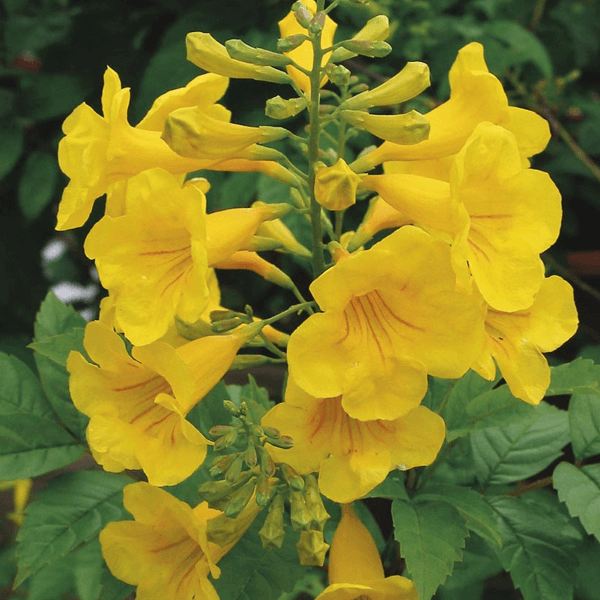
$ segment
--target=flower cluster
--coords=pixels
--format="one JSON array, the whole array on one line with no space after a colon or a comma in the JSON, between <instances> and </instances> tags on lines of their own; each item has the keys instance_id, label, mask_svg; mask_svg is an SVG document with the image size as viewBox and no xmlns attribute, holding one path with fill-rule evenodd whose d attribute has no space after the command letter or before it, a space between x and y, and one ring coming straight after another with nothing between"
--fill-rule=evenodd
<instances>
[{"instance_id":1,"label":"flower cluster","mask_svg":"<svg viewBox=\"0 0 600 600\"><path fill-rule=\"evenodd\" d=\"M110 524L101 536L104 555L114 575L138 587L139 598L217 598L207 575L218 576L217 560L238 540L261 507L271 506L260 536L266 547L282 546L284 494L291 504L292 525L300 531L299 554L305 564L322 564L328 547L322 538L326 512L319 494L346 505L370 492L392 472L432 464L446 439L443 418L422 404L430 376L455 380L471 369L492 380L498 367L515 397L539 404L549 384L549 368L543 353L557 348L575 332L577 320L571 287L559 277L545 277L541 254L557 239L561 217L560 194L548 175L530 168L529 158L543 150L550 136L546 122L533 112L510 106L500 81L488 71L480 43L463 47L450 71L451 98L428 113L381 114L381 107L407 102L427 88L430 74L425 63L413 62L380 86L367 90L340 62L361 54L375 58L389 53L387 18L375 17L351 39L333 43L336 26L321 2L303 0L281 22L278 52L253 48L236 39L222 45L205 32L187 36L188 59L208 73L158 98L137 126L128 123L129 92L110 68L105 73L101 116L83 103L66 119L58 159L69 180L58 209L58 230L83 226L97 198L106 194L105 215L93 226L85 242L85 254L94 261L107 294L98 320L87 325L83 353L72 351L67 362L74 405L90 418L86 436L95 460L110 472L142 469L148 481L127 487L124 502L136 521ZM262 425L246 420L245 406L229 408L239 424L213 427L215 442L202 435L186 417L233 366L286 361L290 370L284 400L262 417ZM412 582L399 577L385 578L374 543L350 507L346 507L330 550L330 584L321 598L417 598ZM282 126L243 126L231 122L231 113L219 102L231 77L291 85L297 97L269 99L265 114L280 120L308 111L309 131L304 141L306 170L268 143L299 137ZM300 303L264 320L220 307L218 269L247 269L294 294ZM290 187L290 197L278 203L211 211L210 185L198 171L257 171ZM226 478L200 487L207 501L193 509L157 487L182 483L202 465L213 442L218 455L209 470ZM258 254L269 249L311 259L315 276L307 302L288 275ZM360 129L384 140L378 148L347 163L346 141ZM281 219L292 210L311 220L313 250L301 246ZM206 532L207 521L231 517L237 519L227 543L216 545ZM368 199L363 222L355 232L343 232L343 210ZM288 337L271 326L282 317L303 311L310 315ZM330 124L338 130L338 152L320 151L322 127ZM331 105L322 105L322 86L336 86ZM362 549L358 566L344 556L353 545ZM376 234L390 230L365 249ZM383 174L368 173L383 163Z\"/></svg>"}]
</instances>

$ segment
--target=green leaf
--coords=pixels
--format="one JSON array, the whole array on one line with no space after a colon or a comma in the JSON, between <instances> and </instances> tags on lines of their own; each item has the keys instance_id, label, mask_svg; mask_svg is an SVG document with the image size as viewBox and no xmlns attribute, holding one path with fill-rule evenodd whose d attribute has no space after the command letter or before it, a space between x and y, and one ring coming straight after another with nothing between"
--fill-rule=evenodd
<instances>
[{"instance_id":1,"label":"green leaf","mask_svg":"<svg viewBox=\"0 0 600 600\"><path fill-rule=\"evenodd\" d=\"M52 200L59 173L57 160L54 155L44 151L34 151L28 157L24 165L18 189L18 198L20 209L26 219L33 220L39 217L45 207Z\"/></svg>"},{"instance_id":2,"label":"green leaf","mask_svg":"<svg viewBox=\"0 0 600 600\"><path fill-rule=\"evenodd\" d=\"M586 394L574 394L570 400L568 412L572 446L576 458L580 460L599 454L600 454L600 395Z\"/></svg>"},{"instance_id":3,"label":"green leaf","mask_svg":"<svg viewBox=\"0 0 600 600\"><path fill-rule=\"evenodd\" d=\"M71 551L79 545L97 536L102 528L110 521L118 520L123 517L122 497L122 488L132 481L129 477L98 471L81 471L62 475L51 481L48 486L37 494L35 500L29 506L21 529L17 537L19 543L17 552L18 560L18 571L16 585L20 585L27 578Z\"/></svg>"},{"instance_id":4,"label":"green leaf","mask_svg":"<svg viewBox=\"0 0 600 600\"><path fill-rule=\"evenodd\" d=\"M80 440L84 440L87 424L89 419L75 408L70 396L68 381L69 377L66 367L66 360L71 349L85 354L83 347L83 337L86 321L73 308L63 303L50 291L40 306L34 327L35 337L31 346L35 351L35 360L45 392L52 406L64 425Z\"/></svg>"},{"instance_id":5,"label":"green leaf","mask_svg":"<svg viewBox=\"0 0 600 600\"><path fill-rule=\"evenodd\" d=\"M532 410L531 406L513 397L506 384L490 390L494 383L483 379L473 371L469 371L465 376L458 380L450 392L440 414L445 420L447 428L447 440L451 441L481 429L502 425L520 420Z\"/></svg>"},{"instance_id":6,"label":"green leaf","mask_svg":"<svg viewBox=\"0 0 600 600\"><path fill-rule=\"evenodd\" d=\"M580 469L569 463L563 461L555 469L553 475L553 485L556 490L561 501L565 503L571 515L579 518L586 531L600 540L600 464L585 466Z\"/></svg>"},{"instance_id":7,"label":"green leaf","mask_svg":"<svg viewBox=\"0 0 600 600\"><path fill-rule=\"evenodd\" d=\"M578 554L579 565L576 572L576 597L580 600L600 600L600 569L597 568L600 563L600 541L590 536L584 543Z\"/></svg>"},{"instance_id":8,"label":"green leaf","mask_svg":"<svg viewBox=\"0 0 600 600\"><path fill-rule=\"evenodd\" d=\"M232 418L231 412L225 408L223 402L230 399L228 388L221 380L199 403L194 406L187 416L187 420L191 422L205 437L209 437L207 432L215 425L229 425Z\"/></svg>"},{"instance_id":9,"label":"green leaf","mask_svg":"<svg viewBox=\"0 0 600 600\"><path fill-rule=\"evenodd\" d=\"M400 471L395 470L390 472L385 480L364 496L366 498L384 498L393 500L398 499L405 500L409 500L405 485L405 473Z\"/></svg>"},{"instance_id":10,"label":"green leaf","mask_svg":"<svg viewBox=\"0 0 600 600\"><path fill-rule=\"evenodd\" d=\"M413 497L413 501L418 502L426 501L435 502L445 502L457 509L466 520L468 529L476 533L494 545L501 547L502 541L498 529L494 513L481 495L471 489L460 486L431 483Z\"/></svg>"},{"instance_id":11,"label":"green leaf","mask_svg":"<svg viewBox=\"0 0 600 600\"><path fill-rule=\"evenodd\" d=\"M408 502L401 500L395 500L392 505L392 512L395 539L399 542L402 557L406 560L407 568L415 584L421 600L429 600L438 588L452 572L454 563L462 559L462 553L468 533L465 519L454 506L441 502Z\"/></svg>"},{"instance_id":12,"label":"green leaf","mask_svg":"<svg viewBox=\"0 0 600 600\"><path fill-rule=\"evenodd\" d=\"M10 121L5 121L0 122L0 127L2 134L0 137L0 180L12 170L22 153L24 141L24 133L22 127Z\"/></svg>"},{"instance_id":13,"label":"green leaf","mask_svg":"<svg viewBox=\"0 0 600 600\"><path fill-rule=\"evenodd\" d=\"M488 36L498 39L507 46L501 64L495 66L502 70L508 67L528 62L535 64L545 78L551 78L553 73L552 62L545 47L537 37L517 22L505 20L494 20L488 24L485 31Z\"/></svg>"},{"instance_id":14,"label":"green leaf","mask_svg":"<svg viewBox=\"0 0 600 600\"><path fill-rule=\"evenodd\" d=\"M8 480L33 477L67 465L75 461L83 452L84 448L77 443L66 430L59 425L36 377L22 362L13 357L0 353L0 479Z\"/></svg>"},{"instance_id":15,"label":"green leaf","mask_svg":"<svg viewBox=\"0 0 600 600\"><path fill-rule=\"evenodd\" d=\"M102 555L100 543L98 537L94 539L72 554L74 582L77 595L80 600L97 600L99 596L101 588L101 581L105 567L104 559Z\"/></svg>"},{"instance_id":16,"label":"green leaf","mask_svg":"<svg viewBox=\"0 0 600 600\"><path fill-rule=\"evenodd\" d=\"M595 365L592 360L579 358L569 363L551 368L551 382L545 396L584 394L600 395L600 365Z\"/></svg>"},{"instance_id":17,"label":"green leaf","mask_svg":"<svg viewBox=\"0 0 600 600\"><path fill-rule=\"evenodd\" d=\"M504 484L522 480L541 471L561 455L561 451L569 442L568 417L566 412L544 403L533 409L533 414L522 422L509 425L501 428L493 427L474 433L471 437L471 441L478 479L484 488L496 484Z\"/></svg>"},{"instance_id":18,"label":"green leaf","mask_svg":"<svg viewBox=\"0 0 600 600\"><path fill-rule=\"evenodd\" d=\"M503 546L498 555L503 567L509 572L516 587L521 590L525 600L569 600L573 593L573 581L572 574L576 564L572 550L553 519L518 498L504 497L493 497L487 499L497 515L499 528L503 541Z\"/></svg>"},{"instance_id":19,"label":"green leaf","mask_svg":"<svg viewBox=\"0 0 600 600\"><path fill-rule=\"evenodd\" d=\"M241 540L218 562L222 572L221 577L213 582L221 600L277 600L282 592L291 591L296 583L306 574L307 569L299 564L298 557L295 545L299 536L288 527L282 547L277 550L265 550L262 546L258 535L263 519L258 517Z\"/></svg>"},{"instance_id":20,"label":"green leaf","mask_svg":"<svg viewBox=\"0 0 600 600\"><path fill-rule=\"evenodd\" d=\"M68 114L83 102L88 91L88 85L78 78L71 75L62 73L56 74L48 74L40 73L24 81L22 93L23 99L23 113L35 121L44 121Z\"/></svg>"},{"instance_id":21,"label":"green leaf","mask_svg":"<svg viewBox=\"0 0 600 600\"><path fill-rule=\"evenodd\" d=\"M97 600L122 600L134 594L136 588L114 577L110 572L106 566L102 572L100 597Z\"/></svg>"}]
</instances>

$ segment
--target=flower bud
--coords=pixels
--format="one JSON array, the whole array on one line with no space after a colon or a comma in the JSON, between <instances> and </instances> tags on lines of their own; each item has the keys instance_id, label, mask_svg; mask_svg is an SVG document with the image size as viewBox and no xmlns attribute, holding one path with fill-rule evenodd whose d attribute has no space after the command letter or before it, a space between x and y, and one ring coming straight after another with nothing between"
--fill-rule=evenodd
<instances>
[{"instance_id":1,"label":"flower bud","mask_svg":"<svg viewBox=\"0 0 600 600\"><path fill-rule=\"evenodd\" d=\"M266 101L265 115L274 119L284 119L292 117L301 112L307 105L307 101L303 98L283 99L279 95Z\"/></svg>"},{"instance_id":2,"label":"flower bud","mask_svg":"<svg viewBox=\"0 0 600 600\"><path fill-rule=\"evenodd\" d=\"M351 73L345 66L341 65L336 65L328 70L329 77L332 83L340 88L348 85L350 79Z\"/></svg>"},{"instance_id":3,"label":"flower bud","mask_svg":"<svg viewBox=\"0 0 600 600\"><path fill-rule=\"evenodd\" d=\"M284 478L291 488L295 490L300 491L304 490L304 479L290 466L284 463L283 462L280 466Z\"/></svg>"},{"instance_id":4,"label":"flower bud","mask_svg":"<svg viewBox=\"0 0 600 600\"><path fill-rule=\"evenodd\" d=\"M408 113L393 115L372 115L364 111L344 110L340 114L343 120L368 131L380 138L397 144L408 145L415 144L427 139L429 135L430 127L429 123L425 117L416 111L412 110Z\"/></svg>"},{"instance_id":5,"label":"flower bud","mask_svg":"<svg viewBox=\"0 0 600 600\"><path fill-rule=\"evenodd\" d=\"M262 545L264 549L281 548L285 535L283 515L284 515L284 503L282 495L278 493L275 497L272 502L266 519L259 533Z\"/></svg>"},{"instance_id":6,"label":"flower bud","mask_svg":"<svg viewBox=\"0 0 600 600\"><path fill-rule=\"evenodd\" d=\"M249 468L254 467L257 463L257 454L255 446L252 444L248 446L248 447L244 454L244 461Z\"/></svg>"},{"instance_id":7,"label":"flower bud","mask_svg":"<svg viewBox=\"0 0 600 600\"><path fill-rule=\"evenodd\" d=\"M209 474L213 477L217 477L221 475L226 472L236 458L236 454L231 454L223 456L217 455L213 460L210 468L209 469Z\"/></svg>"},{"instance_id":8,"label":"flower bud","mask_svg":"<svg viewBox=\"0 0 600 600\"><path fill-rule=\"evenodd\" d=\"M271 440L275 440L280 438L281 434L279 430L275 428L267 426L262 426L263 431L264 435L268 438L269 443L271 443Z\"/></svg>"},{"instance_id":9,"label":"flower bud","mask_svg":"<svg viewBox=\"0 0 600 600\"><path fill-rule=\"evenodd\" d=\"M316 478L313 474L310 474L305 477L305 495L307 507L313 520L313 524L318 530L323 531L324 525L330 517L324 506Z\"/></svg>"},{"instance_id":10,"label":"flower bud","mask_svg":"<svg viewBox=\"0 0 600 600\"><path fill-rule=\"evenodd\" d=\"M241 474L244 462L244 457L238 454L227 471L225 478L229 483L234 484L238 481Z\"/></svg>"},{"instance_id":11,"label":"flower bud","mask_svg":"<svg viewBox=\"0 0 600 600\"><path fill-rule=\"evenodd\" d=\"M325 25L326 14L323 10L315 14L310 23L308 29L311 34L316 35L322 32Z\"/></svg>"},{"instance_id":12,"label":"flower bud","mask_svg":"<svg viewBox=\"0 0 600 600\"><path fill-rule=\"evenodd\" d=\"M272 477L276 470L275 464L269 453L262 446L257 447L257 452L259 455L260 467L261 473L268 477Z\"/></svg>"},{"instance_id":13,"label":"flower bud","mask_svg":"<svg viewBox=\"0 0 600 600\"><path fill-rule=\"evenodd\" d=\"M211 324L211 330L215 333L225 333L237 328L245 322L240 319L236 317L237 318L219 320Z\"/></svg>"},{"instance_id":14,"label":"flower bud","mask_svg":"<svg viewBox=\"0 0 600 600\"><path fill-rule=\"evenodd\" d=\"M307 566L322 566L324 562L329 545L324 542L322 531L311 530L306 531L301 531L299 541L296 545L299 557L300 564Z\"/></svg>"},{"instance_id":15,"label":"flower bud","mask_svg":"<svg viewBox=\"0 0 600 600\"><path fill-rule=\"evenodd\" d=\"M294 35L278 39L277 44L277 50L280 52L289 52L297 48L303 43L309 39L306 35L302 34L296 34Z\"/></svg>"},{"instance_id":16,"label":"flower bud","mask_svg":"<svg viewBox=\"0 0 600 600\"><path fill-rule=\"evenodd\" d=\"M379 15L370 19L360 31L353 36L352 41L366 41L370 42L385 41L389 36L390 32L389 19L384 15ZM338 47L333 53L331 60L336 63L344 61L356 56L356 53L344 48Z\"/></svg>"},{"instance_id":17,"label":"flower bud","mask_svg":"<svg viewBox=\"0 0 600 600\"><path fill-rule=\"evenodd\" d=\"M308 29L312 19L312 15L311 14L303 3L298 1L292 5L292 11L297 21L303 28Z\"/></svg>"},{"instance_id":18,"label":"flower bud","mask_svg":"<svg viewBox=\"0 0 600 600\"><path fill-rule=\"evenodd\" d=\"M372 58L382 58L388 55L392 51L392 47L386 41L374 41L376 42L353 40L347 40L341 43L342 47L354 54L356 54Z\"/></svg>"},{"instance_id":19,"label":"flower bud","mask_svg":"<svg viewBox=\"0 0 600 600\"><path fill-rule=\"evenodd\" d=\"M308 510L304 496L302 492L293 489L290 493L290 504L291 508L290 513L290 518L292 526L295 531L303 529L307 529L310 525L312 518Z\"/></svg>"},{"instance_id":20,"label":"flower bud","mask_svg":"<svg viewBox=\"0 0 600 600\"><path fill-rule=\"evenodd\" d=\"M210 322L214 322L231 319L242 316L242 314L236 311L230 310L214 310L209 313Z\"/></svg>"},{"instance_id":21,"label":"flower bud","mask_svg":"<svg viewBox=\"0 0 600 600\"><path fill-rule=\"evenodd\" d=\"M231 518L238 516L248 504L252 497L255 487L255 480L251 479L234 493L229 501L223 509L224 515Z\"/></svg>"},{"instance_id":22,"label":"flower bud","mask_svg":"<svg viewBox=\"0 0 600 600\"><path fill-rule=\"evenodd\" d=\"M229 411L235 416L239 416L240 412L240 410L238 406L230 400L224 400L223 403L224 407Z\"/></svg>"},{"instance_id":23,"label":"flower bud","mask_svg":"<svg viewBox=\"0 0 600 600\"><path fill-rule=\"evenodd\" d=\"M273 440L268 440L272 445L283 449L289 449L293 447L294 443L293 439L289 436L282 435L278 438Z\"/></svg>"},{"instance_id":24,"label":"flower bud","mask_svg":"<svg viewBox=\"0 0 600 600\"><path fill-rule=\"evenodd\" d=\"M213 437L220 437L224 435L229 433L233 428L228 425L216 425L211 427L209 431L209 435Z\"/></svg>"},{"instance_id":25,"label":"flower bud","mask_svg":"<svg viewBox=\"0 0 600 600\"><path fill-rule=\"evenodd\" d=\"M270 484L269 479L262 474L259 474L257 478L256 487L256 494L255 501L259 507L263 507L267 505L269 500L270 494Z\"/></svg>"},{"instance_id":26,"label":"flower bud","mask_svg":"<svg viewBox=\"0 0 600 600\"><path fill-rule=\"evenodd\" d=\"M220 451L230 447L236 442L238 435L238 429L232 427L230 431L221 437L215 442L214 447L215 451Z\"/></svg>"},{"instance_id":27,"label":"flower bud","mask_svg":"<svg viewBox=\"0 0 600 600\"><path fill-rule=\"evenodd\" d=\"M230 57L237 60L256 65L265 66L275 66L273 67L285 66L291 63L291 59L281 54L260 48L255 48L238 39L226 41L225 46Z\"/></svg>"},{"instance_id":28,"label":"flower bud","mask_svg":"<svg viewBox=\"0 0 600 600\"><path fill-rule=\"evenodd\" d=\"M353 172L344 160L341 157L332 167L322 167L317 171L315 185L315 194L317 202L324 207L331 210L342 210L352 205L356 202L356 192L358 185L361 181L360 177Z\"/></svg>"},{"instance_id":29,"label":"flower bud","mask_svg":"<svg viewBox=\"0 0 600 600\"><path fill-rule=\"evenodd\" d=\"M233 487L229 482L223 481L208 481L201 484L198 489L200 496L205 500L211 504L214 502L226 497L233 491Z\"/></svg>"},{"instance_id":30,"label":"flower bud","mask_svg":"<svg viewBox=\"0 0 600 600\"><path fill-rule=\"evenodd\" d=\"M271 363L272 359L266 356L257 354L245 354L236 356L233 361L228 370L250 369L251 368L265 365Z\"/></svg>"}]
</instances>

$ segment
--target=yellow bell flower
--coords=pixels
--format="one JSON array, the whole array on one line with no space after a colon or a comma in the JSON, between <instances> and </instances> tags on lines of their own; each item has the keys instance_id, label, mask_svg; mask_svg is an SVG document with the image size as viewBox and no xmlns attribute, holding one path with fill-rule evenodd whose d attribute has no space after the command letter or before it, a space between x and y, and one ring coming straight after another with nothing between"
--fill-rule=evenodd
<instances>
[{"instance_id":1,"label":"yellow bell flower","mask_svg":"<svg viewBox=\"0 0 600 600\"><path fill-rule=\"evenodd\" d=\"M0 481L0 491L4 491L13 489L14 505L14 510L10 513L5 515L20 527L25 517L24 510L29 500L31 488L33 483L32 479L20 479L18 480L14 480Z\"/></svg>"},{"instance_id":2,"label":"yellow bell flower","mask_svg":"<svg viewBox=\"0 0 600 600\"><path fill-rule=\"evenodd\" d=\"M267 126L251 127L235 124L208 115L205 111L192 107L184 107L171 112L166 120L162 138L174 152L183 157L208 160L240 158L255 160L276 160L281 156L277 150L256 145L260 143L281 140L288 134L284 128Z\"/></svg>"},{"instance_id":3,"label":"yellow bell flower","mask_svg":"<svg viewBox=\"0 0 600 600\"><path fill-rule=\"evenodd\" d=\"M453 264L463 289L467 289L470 273L487 303L498 310L510 312L530 306L543 280L544 268L539 255L554 243L558 236L562 215L560 193L548 175L544 172L523 168L516 138L502 127L487 123L480 123L454 161L450 183L415 175L391 174L363 177L361 187L375 191L387 202L421 226L452 243Z\"/></svg>"},{"instance_id":4,"label":"yellow bell flower","mask_svg":"<svg viewBox=\"0 0 600 600\"><path fill-rule=\"evenodd\" d=\"M416 144L428 138L430 129L429 123L423 115L413 110L407 113L395 115L372 115L364 111L342 110L340 115L343 120L355 126L365 130L382 139L405 145Z\"/></svg>"},{"instance_id":5,"label":"yellow bell flower","mask_svg":"<svg viewBox=\"0 0 600 600\"><path fill-rule=\"evenodd\" d=\"M286 450L268 446L268 450L276 462L285 462L302 474L319 471L319 488L324 495L337 503L347 503L362 497L385 479L390 471L397 469L406 470L414 467L428 465L434 461L445 439L445 425L441 417L422 406L417 406L400 418L393 420L379 420L359 421L348 416L342 406L342 397L320 399L311 396L302 390L289 377L284 402L273 407L262 419L263 425L275 428L294 439L294 447Z\"/></svg>"},{"instance_id":6,"label":"yellow bell flower","mask_svg":"<svg viewBox=\"0 0 600 600\"><path fill-rule=\"evenodd\" d=\"M342 508L342 517L333 538L329 555L329 586L319 594L315 600L355 600L359 598L367 598L371 600L420 600L416 588L412 581L404 577L395 575L386 578L378 551L372 536L357 516L351 504L344 504Z\"/></svg>"},{"instance_id":7,"label":"yellow bell flower","mask_svg":"<svg viewBox=\"0 0 600 600\"><path fill-rule=\"evenodd\" d=\"M289 373L305 392L317 398L333 398L341 396L343 409L353 418L366 421L378 419L393 420L405 415L419 405L427 389L427 374L445 378L461 377L480 353L483 336L483 317L475 300L455 291L455 278L451 265L450 246L415 227L406 226L391 234L368 250L345 257L313 282L310 289L323 312L312 315L292 333L288 346Z\"/></svg>"},{"instance_id":8,"label":"yellow bell flower","mask_svg":"<svg viewBox=\"0 0 600 600\"><path fill-rule=\"evenodd\" d=\"M313 67L314 55L312 43L308 40L286 54L298 64L306 70L311 71ZM298 23L292 11L290 11L286 17L279 22L280 34L282 38L300 34L306 34L306 30ZM288 65L286 68L289 75L300 89L310 95L310 78L292 65ZM337 24L327 15L321 35L321 45L323 49L332 46ZM303 0L303 3L311 15L314 16L317 10L317 3L313 0ZM329 60L332 52L328 52L323 55L321 66L324 67ZM321 84L322 87L327 81L327 77L323 77Z\"/></svg>"},{"instance_id":9,"label":"yellow bell flower","mask_svg":"<svg viewBox=\"0 0 600 600\"><path fill-rule=\"evenodd\" d=\"M472 42L461 49L449 73L450 87L450 99L424 115L431 127L429 139L414 146L404 146L385 141L379 148L361 157L350 166L357 172L365 172L386 161L413 161L439 158L457 153L479 123L486 121L501 125L512 132L516 137L522 156L526 158L543 151L550 138L549 126L544 119L532 111L508 106L508 100L501 83L488 69L483 56L483 47L480 43ZM345 103L343 107L354 108L351 102L357 102L354 98Z\"/></svg>"},{"instance_id":10,"label":"yellow bell flower","mask_svg":"<svg viewBox=\"0 0 600 600\"><path fill-rule=\"evenodd\" d=\"M525 309L510 313L498 311L488 307L485 325L486 334L484 348L473 369L486 379L493 380L496 373L495 360L512 394L530 404L539 404L545 395L550 382L550 369L543 353L555 350L575 334L578 324L578 318L573 296L573 289L566 281L556 275L543 280L540 290L531 306Z\"/></svg>"},{"instance_id":11,"label":"yellow bell flower","mask_svg":"<svg viewBox=\"0 0 600 600\"><path fill-rule=\"evenodd\" d=\"M222 512L209 508L205 501L193 509L167 492L142 481L126 486L123 491L124 505L136 520L109 523L100 533L99 537L103 555L110 571L116 578L137 587L136 598L140 600L178 600L185 599L220 600L218 595L208 577L218 578L221 570L215 565L233 545L223 548L207 540L207 522L219 516Z\"/></svg>"},{"instance_id":12,"label":"yellow bell flower","mask_svg":"<svg viewBox=\"0 0 600 600\"><path fill-rule=\"evenodd\" d=\"M356 190L361 181L360 177L353 172L342 158L339 158L335 164L331 167L323 166L317 170L315 180L315 196L318 203L325 208L336 211L345 209L352 205L356 202Z\"/></svg>"},{"instance_id":13,"label":"yellow bell flower","mask_svg":"<svg viewBox=\"0 0 600 600\"><path fill-rule=\"evenodd\" d=\"M191 32L186 37L187 59L197 66L209 72L233 78L251 79L283 84L289 83L290 79L287 74L270 66L261 66L244 62L230 57L225 46L216 41L210 34L201 32Z\"/></svg>"},{"instance_id":14,"label":"yellow bell flower","mask_svg":"<svg viewBox=\"0 0 600 600\"><path fill-rule=\"evenodd\" d=\"M367 109L376 106L382 106L398 104L410 100L430 86L430 78L429 67L424 63L416 61L407 63L401 71L387 81L373 89L363 92L344 101L341 106L342 109L353 110ZM361 168L356 170L366 170Z\"/></svg>"},{"instance_id":15,"label":"yellow bell flower","mask_svg":"<svg viewBox=\"0 0 600 600\"><path fill-rule=\"evenodd\" d=\"M70 352L67 362L71 395L76 408L91 418L87 430L87 439L95 460L109 472L119 472L125 469L143 469L151 485L176 485L191 475L204 462L208 441L184 417L225 374L242 345L256 334L261 326L251 325L228 335L203 337L176 348L162 342L136 347L128 354L121 338L104 324L96 321L87 325L84 338L84 347L93 364L89 363L79 352Z\"/></svg>"}]
</instances>

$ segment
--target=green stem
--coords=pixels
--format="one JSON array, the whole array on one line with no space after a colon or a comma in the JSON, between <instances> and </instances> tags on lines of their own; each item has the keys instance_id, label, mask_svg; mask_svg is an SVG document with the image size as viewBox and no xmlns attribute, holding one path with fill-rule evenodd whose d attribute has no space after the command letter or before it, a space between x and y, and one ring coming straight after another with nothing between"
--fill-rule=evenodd
<instances>
[{"instance_id":1,"label":"green stem","mask_svg":"<svg viewBox=\"0 0 600 600\"><path fill-rule=\"evenodd\" d=\"M308 311L309 308L316 306L316 302L312 301L308 302L304 302L293 306L280 313L262 321L262 323L266 325L270 325L283 318L290 315L304 311Z\"/></svg>"},{"instance_id":2,"label":"green stem","mask_svg":"<svg viewBox=\"0 0 600 600\"><path fill-rule=\"evenodd\" d=\"M335 212L335 226L334 237L335 241L339 242L341 238L343 230L343 222L344 210L340 210Z\"/></svg>"},{"instance_id":3,"label":"green stem","mask_svg":"<svg viewBox=\"0 0 600 600\"><path fill-rule=\"evenodd\" d=\"M316 164L318 160L320 137L320 113L319 109L320 101L321 66L323 53L321 47L321 32L311 35L314 56L310 79L311 90L309 111L310 119L310 129L308 145L308 160L309 182L312 228L313 252L313 274L316 279L325 269L323 245L323 235L321 221L321 207L315 196ZM325 0L318 0L317 11L323 11Z\"/></svg>"},{"instance_id":4,"label":"green stem","mask_svg":"<svg viewBox=\"0 0 600 600\"><path fill-rule=\"evenodd\" d=\"M272 342L268 339L261 329L260 336L265 347L269 350L279 358L286 358L286 353L281 350Z\"/></svg>"}]
</instances>

